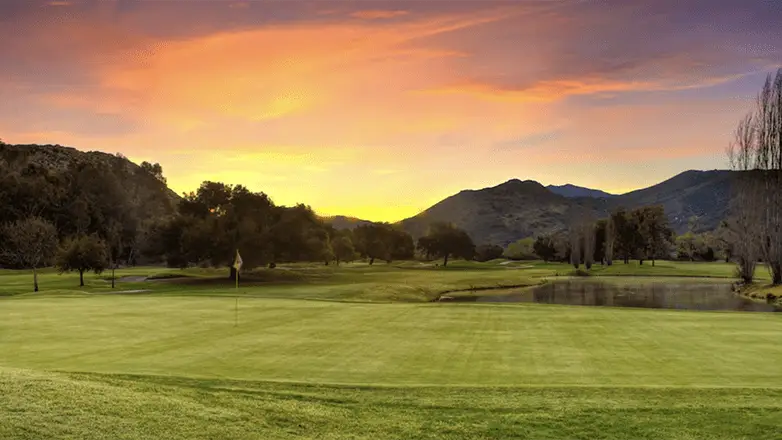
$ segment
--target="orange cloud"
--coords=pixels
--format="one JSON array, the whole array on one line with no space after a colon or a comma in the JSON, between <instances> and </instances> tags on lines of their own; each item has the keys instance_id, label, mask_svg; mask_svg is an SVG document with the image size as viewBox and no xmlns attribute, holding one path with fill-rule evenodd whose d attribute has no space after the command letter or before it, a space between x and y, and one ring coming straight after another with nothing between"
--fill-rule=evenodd
<instances>
[{"instance_id":1,"label":"orange cloud","mask_svg":"<svg viewBox=\"0 0 782 440\"><path fill-rule=\"evenodd\" d=\"M464 94L488 100L516 102L546 103L560 100L569 96L584 95L600 95L606 97L616 96L617 93L639 91L672 91L687 90L714 86L736 80L755 72L692 79L686 78L677 81L668 79L656 80L614 80L602 78L595 78L590 80L554 79L538 81L527 87L517 88L509 88L483 82L469 81L449 86L413 91L417 93L421 93L437 95L445 95Z\"/></svg>"},{"instance_id":2,"label":"orange cloud","mask_svg":"<svg viewBox=\"0 0 782 440\"><path fill-rule=\"evenodd\" d=\"M456 50L408 44L410 41L498 20L507 16L507 10L468 14L452 14L390 26L372 26L364 24L295 24L216 33L186 40L173 40L154 43L143 39L122 37L123 51L104 50L111 53L113 62L98 64L96 85L87 90L56 92L47 97L56 106L89 109L99 113L132 112L146 123L160 125L186 132L208 125L223 123L228 119L258 122L339 109L346 101L349 115L352 99L366 103L374 98L388 107L393 95L411 87L418 87L448 72L445 62L449 59L468 57L467 53ZM404 130L419 130L415 127L442 127L442 123L422 120L408 123ZM77 41L86 40L89 30L69 28L66 35L78 35ZM376 128L384 123L379 120L373 123Z\"/></svg>"},{"instance_id":3,"label":"orange cloud","mask_svg":"<svg viewBox=\"0 0 782 440\"><path fill-rule=\"evenodd\" d=\"M351 17L371 20L380 19L385 19L398 17L408 15L410 11L402 10L363 10L361 11L356 11L350 14Z\"/></svg>"},{"instance_id":4,"label":"orange cloud","mask_svg":"<svg viewBox=\"0 0 782 440\"><path fill-rule=\"evenodd\" d=\"M46 4L50 6L68 6L72 5L72 2L67 0L53 0L46 3Z\"/></svg>"}]
</instances>

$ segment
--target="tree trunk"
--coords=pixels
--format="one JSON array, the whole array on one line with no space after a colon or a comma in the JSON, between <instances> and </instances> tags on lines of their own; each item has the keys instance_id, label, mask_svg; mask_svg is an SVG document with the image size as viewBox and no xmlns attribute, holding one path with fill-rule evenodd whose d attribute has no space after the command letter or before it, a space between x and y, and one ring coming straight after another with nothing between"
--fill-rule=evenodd
<instances>
[{"instance_id":1,"label":"tree trunk","mask_svg":"<svg viewBox=\"0 0 782 440\"><path fill-rule=\"evenodd\" d=\"M111 284L111 288L114 289L115 287L115 266L117 265L112 265L112 269Z\"/></svg>"},{"instance_id":2,"label":"tree trunk","mask_svg":"<svg viewBox=\"0 0 782 440\"><path fill-rule=\"evenodd\" d=\"M373 258L375 257L371 257L369 263L369 265L373 265L375 259Z\"/></svg>"},{"instance_id":3,"label":"tree trunk","mask_svg":"<svg viewBox=\"0 0 782 440\"><path fill-rule=\"evenodd\" d=\"M84 286L83 275L84 270L82 269L79 270L80 280L80 287L82 287Z\"/></svg>"},{"instance_id":4,"label":"tree trunk","mask_svg":"<svg viewBox=\"0 0 782 440\"><path fill-rule=\"evenodd\" d=\"M652 261L652 265L654 268L655 264L655 261L654 256L651 261Z\"/></svg>"},{"instance_id":5,"label":"tree trunk","mask_svg":"<svg viewBox=\"0 0 782 440\"><path fill-rule=\"evenodd\" d=\"M444 257L444 260L443 267L446 267L448 262L449 256L449 255L447 252Z\"/></svg>"},{"instance_id":6,"label":"tree trunk","mask_svg":"<svg viewBox=\"0 0 782 440\"><path fill-rule=\"evenodd\" d=\"M37 277L37 270L34 266L33 268L34 278L34 292L38 292L39 290L38 282Z\"/></svg>"},{"instance_id":7,"label":"tree trunk","mask_svg":"<svg viewBox=\"0 0 782 440\"><path fill-rule=\"evenodd\" d=\"M643 258L639 258L639 265L643 265L644 260Z\"/></svg>"}]
</instances>

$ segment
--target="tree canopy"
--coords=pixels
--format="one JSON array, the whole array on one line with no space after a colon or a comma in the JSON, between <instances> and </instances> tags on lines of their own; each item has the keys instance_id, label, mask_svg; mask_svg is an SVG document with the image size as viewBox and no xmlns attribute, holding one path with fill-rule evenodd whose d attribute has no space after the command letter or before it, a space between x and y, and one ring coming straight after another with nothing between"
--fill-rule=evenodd
<instances>
[{"instance_id":1,"label":"tree canopy","mask_svg":"<svg viewBox=\"0 0 782 440\"><path fill-rule=\"evenodd\" d=\"M472 240L466 232L450 223L442 222L435 222L430 227L428 234L418 240L418 248L429 257L443 258L443 266L447 266L448 261L450 257L461 258L470 260L474 257L475 251L475 246Z\"/></svg>"}]
</instances>

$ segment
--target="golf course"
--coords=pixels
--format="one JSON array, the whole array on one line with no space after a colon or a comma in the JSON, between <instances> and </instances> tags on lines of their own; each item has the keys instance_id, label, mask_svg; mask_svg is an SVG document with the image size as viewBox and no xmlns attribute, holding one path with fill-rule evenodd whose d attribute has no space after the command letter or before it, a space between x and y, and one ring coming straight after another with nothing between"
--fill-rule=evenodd
<instances>
[{"instance_id":1,"label":"golf course","mask_svg":"<svg viewBox=\"0 0 782 440\"><path fill-rule=\"evenodd\" d=\"M456 262L446 268L415 262L334 265L292 264L245 274L237 289L225 270L140 267L117 270L117 286L112 290L109 273L85 275L85 287L79 287L78 274L39 273L40 292L32 293L31 271L0 270L0 439L138 439L145 438L190 439L230 438L239 439L412 439L516 438L523 439L778 439L782 422L782 315L776 313L629 307L602 307L514 302L442 302L443 296L479 295L489 291L522 290L573 277L571 265L497 260L484 263ZM732 281L733 264L658 261L654 267L633 262L595 268L587 278L641 284L653 281L723 285ZM758 268L757 280L769 279L764 268Z\"/></svg>"}]
</instances>

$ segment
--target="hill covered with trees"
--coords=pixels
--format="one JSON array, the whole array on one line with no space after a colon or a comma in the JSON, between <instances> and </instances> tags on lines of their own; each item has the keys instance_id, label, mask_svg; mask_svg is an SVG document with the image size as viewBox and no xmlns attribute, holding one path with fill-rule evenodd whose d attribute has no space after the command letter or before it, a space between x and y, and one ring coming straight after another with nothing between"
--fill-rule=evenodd
<instances>
[{"instance_id":1,"label":"hill covered with trees","mask_svg":"<svg viewBox=\"0 0 782 440\"><path fill-rule=\"evenodd\" d=\"M523 181L514 179L494 187L477 190L464 190L440 202L418 215L402 221L401 225L415 237L424 233L433 222L450 221L459 227L464 228L477 243L505 246L520 239L553 233L567 229L573 217L587 212L597 218L607 218L610 213L620 208L632 209L659 205L663 207L673 230L678 234L689 231L689 221L693 216L698 218L698 232L714 230L728 215L732 186L737 172L720 170L716 171L687 171L649 188L609 197L596 197L594 193L586 197L566 196L531 180Z\"/></svg>"}]
</instances>

